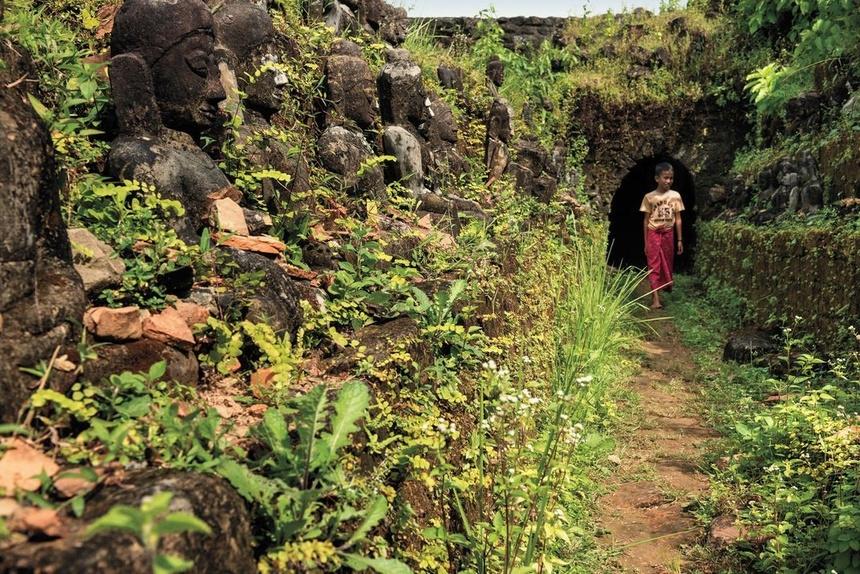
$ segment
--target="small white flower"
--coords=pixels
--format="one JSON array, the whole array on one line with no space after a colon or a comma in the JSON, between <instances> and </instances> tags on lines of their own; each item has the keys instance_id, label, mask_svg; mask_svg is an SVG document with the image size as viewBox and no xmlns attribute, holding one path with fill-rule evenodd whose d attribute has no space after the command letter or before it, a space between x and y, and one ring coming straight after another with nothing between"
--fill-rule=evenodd
<instances>
[{"instance_id":1,"label":"small white flower","mask_svg":"<svg viewBox=\"0 0 860 574\"><path fill-rule=\"evenodd\" d=\"M580 383L580 385L586 384L592 382L594 376L590 375L586 375L578 378L576 380L577 383Z\"/></svg>"}]
</instances>

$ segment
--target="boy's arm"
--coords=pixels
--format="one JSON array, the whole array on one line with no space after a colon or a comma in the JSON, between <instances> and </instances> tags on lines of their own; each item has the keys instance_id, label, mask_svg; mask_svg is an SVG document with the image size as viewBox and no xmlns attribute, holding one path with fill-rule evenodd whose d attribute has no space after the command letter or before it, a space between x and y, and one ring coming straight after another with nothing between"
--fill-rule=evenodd
<instances>
[{"instance_id":1,"label":"boy's arm","mask_svg":"<svg viewBox=\"0 0 860 574\"><path fill-rule=\"evenodd\" d=\"M674 223L677 248L677 252L679 255L683 253L682 228L682 217L680 211L676 211Z\"/></svg>"},{"instance_id":2,"label":"boy's arm","mask_svg":"<svg viewBox=\"0 0 860 574\"><path fill-rule=\"evenodd\" d=\"M647 240L648 230L649 212L643 212L643 239L646 251L647 251Z\"/></svg>"}]
</instances>

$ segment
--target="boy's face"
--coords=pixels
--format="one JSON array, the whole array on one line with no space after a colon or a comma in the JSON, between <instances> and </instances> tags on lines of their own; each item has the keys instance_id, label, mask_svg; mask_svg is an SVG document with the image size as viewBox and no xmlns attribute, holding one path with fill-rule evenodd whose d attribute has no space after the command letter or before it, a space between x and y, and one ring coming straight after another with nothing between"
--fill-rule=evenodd
<instances>
[{"instance_id":1,"label":"boy's face","mask_svg":"<svg viewBox=\"0 0 860 574\"><path fill-rule=\"evenodd\" d=\"M665 170L655 177L658 187L659 191L666 191L670 190L673 182L673 170Z\"/></svg>"}]
</instances>

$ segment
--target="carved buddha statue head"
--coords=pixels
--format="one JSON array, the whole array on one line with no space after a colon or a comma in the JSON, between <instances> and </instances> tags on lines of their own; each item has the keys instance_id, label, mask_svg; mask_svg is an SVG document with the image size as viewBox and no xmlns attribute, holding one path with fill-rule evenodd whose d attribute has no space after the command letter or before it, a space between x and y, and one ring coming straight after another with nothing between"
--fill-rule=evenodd
<instances>
[{"instance_id":1,"label":"carved buddha statue head","mask_svg":"<svg viewBox=\"0 0 860 574\"><path fill-rule=\"evenodd\" d=\"M121 127L126 132L156 132L160 124L172 129L195 133L212 126L218 119L218 103L226 99L216 59L212 15L203 0L126 0L116 16L111 42L112 59L111 82Z\"/></svg>"}]
</instances>

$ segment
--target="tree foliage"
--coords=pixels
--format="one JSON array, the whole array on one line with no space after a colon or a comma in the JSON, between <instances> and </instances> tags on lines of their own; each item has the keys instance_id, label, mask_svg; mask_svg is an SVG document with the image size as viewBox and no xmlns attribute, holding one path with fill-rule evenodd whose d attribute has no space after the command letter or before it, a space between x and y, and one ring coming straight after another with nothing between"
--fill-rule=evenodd
<instances>
[{"instance_id":1,"label":"tree foliage","mask_svg":"<svg viewBox=\"0 0 860 574\"><path fill-rule=\"evenodd\" d=\"M816 67L822 65L842 63L857 72L860 53L860 36L856 33L860 25L860 10L855 0L741 0L736 7L742 22L746 22L748 32L753 35L762 34L781 36L793 49L779 55L772 61L749 74L747 86L760 112L768 114L778 111L786 101L811 87Z\"/></svg>"}]
</instances>

